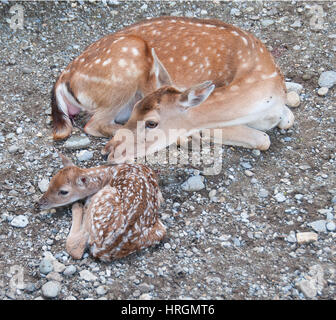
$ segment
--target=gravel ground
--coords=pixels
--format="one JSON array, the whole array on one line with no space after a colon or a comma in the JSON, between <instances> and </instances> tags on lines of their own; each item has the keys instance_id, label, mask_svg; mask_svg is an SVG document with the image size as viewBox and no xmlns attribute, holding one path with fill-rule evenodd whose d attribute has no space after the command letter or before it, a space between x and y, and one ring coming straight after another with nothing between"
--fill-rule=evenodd
<instances>
[{"instance_id":1,"label":"gravel ground","mask_svg":"<svg viewBox=\"0 0 336 320\"><path fill-rule=\"evenodd\" d=\"M324 71L336 71L335 55L336 49L336 3L331 1L317 2L242 2L234 3L215 1L126 2L120 1L86 2L22 2L24 13L23 29L12 30L6 20L13 16L9 11L15 2L1 1L0 6L0 108L1 112L0 127L0 299L259 299L335 299L336 222L335 135L335 85L328 90L319 88L330 84L318 82ZM225 146L221 148L222 170L218 175L207 175L202 165L169 165L165 162L152 166L158 172L165 201L160 214L168 229L166 240L159 245L108 264L95 261L86 253L82 260L73 260L65 251L65 242L71 223L69 208L39 212L34 206L51 177L62 166L56 151L61 151L83 167L98 165L102 162L100 151L108 139L91 138L82 145L82 150L67 149L66 142L53 142L51 138L50 91L59 72L89 44L107 34L144 18L169 15L217 18L251 31L265 43L274 55L288 82L302 84L302 90L294 86L299 95L291 94L291 101L296 118L294 127L286 131L275 129L270 132L271 148L265 152ZM82 128L88 116L79 115L74 136L85 138ZM187 191L196 180L199 191ZM314 13L311 8L315 5L321 8ZM317 11L325 14L316 20ZM317 23L322 27L317 30L313 29ZM191 183L183 183L193 176Z\"/></svg>"}]
</instances>

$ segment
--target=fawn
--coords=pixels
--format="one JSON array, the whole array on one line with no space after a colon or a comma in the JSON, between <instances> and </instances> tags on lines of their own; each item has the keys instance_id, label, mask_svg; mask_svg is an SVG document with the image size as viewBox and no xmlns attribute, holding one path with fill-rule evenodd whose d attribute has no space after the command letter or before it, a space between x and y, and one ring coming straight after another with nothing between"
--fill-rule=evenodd
<instances>
[{"instance_id":1,"label":"fawn","mask_svg":"<svg viewBox=\"0 0 336 320\"><path fill-rule=\"evenodd\" d=\"M52 112L54 127L53 139L64 139L70 135L72 126L70 119L81 110L91 113L92 117L85 126L84 132L96 136L113 136L102 152L109 155L109 161L115 160L114 150L119 147L124 133L121 128L129 130L136 137L123 143L123 149L132 148L137 144L137 135L149 133L153 136L157 136L156 145L157 150L165 147L181 136L189 136L203 129L221 129L220 143L264 150L270 147L270 137L264 132L276 126L283 129L291 127L294 121L293 113L285 106L286 91L283 76L264 44L250 33L218 20L175 17L160 17L142 21L103 38L92 44L61 73L53 89ZM149 139L140 153L144 154L153 144L153 139ZM173 128L175 136L170 139L165 139ZM144 125L139 129L140 121Z\"/></svg>"},{"instance_id":2,"label":"fawn","mask_svg":"<svg viewBox=\"0 0 336 320\"><path fill-rule=\"evenodd\" d=\"M51 180L48 189L39 201L40 209L47 209L62 206L72 203L72 225L66 241L66 249L73 258L80 260L88 244L92 256L103 261L108 261L119 258L157 243L162 240L166 233L166 228L158 218L158 210L163 198L157 182L157 178L155 172L144 165L136 164L105 165L93 168L83 169L76 166L66 156L60 155L64 166ZM87 198L84 208L77 200Z\"/></svg>"}]
</instances>

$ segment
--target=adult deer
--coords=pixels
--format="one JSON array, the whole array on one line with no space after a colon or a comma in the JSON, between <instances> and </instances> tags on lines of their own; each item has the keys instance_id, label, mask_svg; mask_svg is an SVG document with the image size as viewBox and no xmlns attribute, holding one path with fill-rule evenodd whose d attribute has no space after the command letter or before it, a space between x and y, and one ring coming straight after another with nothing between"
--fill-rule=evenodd
<instances>
[{"instance_id":1,"label":"adult deer","mask_svg":"<svg viewBox=\"0 0 336 320\"><path fill-rule=\"evenodd\" d=\"M131 164L107 165L98 167L83 169L76 166L67 158L61 155L62 161L65 168L61 169L51 180L48 189L39 201L40 209L47 209L62 206L73 203L72 208L72 226L66 242L67 251L74 259L80 259L88 245L93 257L105 261L123 257L131 253L158 243L166 235L166 228L158 218L158 210L163 198L157 183L157 178L155 172L146 166L138 164ZM84 207L77 201L81 199L87 199Z\"/></svg>"},{"instance_id":2,"label":"adult deer","mask_svg":"<svg viewBox=\"0 0 336 320\"><path fill-rule=\"evenodd\" d=\"M114 156L118 146L122 155L126 149L137 150L137 155L143 154L153 146L153 141L147 140L143 148L136 148L139 133L156 135L155 149L160 149L173 142L181 135L187 136L206 128L221 128L221 143L265 150L269 148L270 142L268 135L263 132L276 126L286 129L292 126L294 119L292 112L285 106L285 88L283 76L263 43L247 32L218 20L206 20L172 17L162 17L140 22L101 39L91 45L63 71L56 83L53 91L52 112L54 123L54 139L62 139L71 135L71 123L70 118L81 110L94 114L83 130L87 133L96 136L114 136L104 149L102 153L109 154L109 160L116 160ZM121 143L124 133L121 128L129 129L135 137ZM145 124L139 130L138 121ZM173 130L173 136L168 132Z\"/></svg>"}]
</instances>

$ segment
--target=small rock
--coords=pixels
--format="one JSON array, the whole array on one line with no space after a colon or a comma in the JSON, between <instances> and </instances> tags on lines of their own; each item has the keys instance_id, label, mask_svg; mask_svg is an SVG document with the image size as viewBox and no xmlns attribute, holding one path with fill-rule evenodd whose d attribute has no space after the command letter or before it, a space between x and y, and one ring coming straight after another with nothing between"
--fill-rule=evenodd
<instances>
[{"instance_id":1,"label":"small rock","mask_svg":"<svg viewBox=\"0 0 336 320\"><path fill-rule=\"evenodd\" d=\"M201 190L205 188L205 186L203 182L205 177L198 175L191 177L181 185L182 190L191 192L193 191L197 191Z\"/></svg>"},{"instance_id":2,"label":"small rock","mask_svg":"<svg viewBox=\"0 0 336 320\"><path fill-rule=\"evenodd\" d=\"M296 234L297 242L300 244L312 242L314 242L318 240L318 234L314 232L299 232Z\"/></svg>"},{"instance_id":3,"label":"small rock","mask_svg":"<svg viewBox=\"0 0 336 320\"><path fill-rule=\"evenodd\" d=\"M49 180L45 179L42 179L42 180L38 182L38 186L41 192L43 193L47 191L48 189L49 184Z\"/></svg>"},{"instance_id":4,"label":"small rock","mask_svg":"<svg viewBox=\"0 0 336 320\"><path fill-rule=\"evenodd\" d=\"M96 281L97 279L98 278L94 275L88 270L83 270L79 272L81 279L82 279L89 282L92 281Z\"/></svg>"},{"instance_id":5,"label":"small rock","mask_svg":"<svg viewBox=\"0 0 336 320\"><path fill-rule=\"evenodd\" d=\"M291 243L295 243L297 242L297 238L295 233L294 231L290 231L289 235L285 238L286 241Z\"/></svg>"},{"instance_id":6,"label":"small rock","mask_svg":"<svg viewBox=\"0 0 336 320\"><path fill-rule=\"evenodd\" d=\"M314 298L317 294L317 290L315 285L314 282L309 280L303 279L297 285L298 289L308 298Z\"/></svg>"},{"instance_id":7,"label":"small rock","mask_svg":"<svg viewBox=\"0 0 336 320\"><path fill-rule=\"evenodd\" d=\"M336 230L336 224L332 221L330 221L326 223L326 228L327 230L332 232Z\"/></svg>"},{"instance_id":8,"label":"small rock","mask_svg":"<svg viewBox=\"0 0 336 320\"><path fill-rule=\"evenodd\" d=\"M321 73L321 74L319 78L318 83L320 87L325 87L330 89L334 85L336 84L336 72L334 71L328 71Z\"/></svg>"},{"instance_id":9,"label":"small rock","mask_svg":"<svg viewBox=\"0 0 336 320\"><path fill-rule=\"evenodd\" d=\"M151 300L152 298L152 296L150 294L146 293L142 294L141 295L139 298L141 300Z\"/></svg>"},{"instance_id":10,"label":"small rock","mask_svg":"<svg viewBox=\"0 0 336 320\"><path fill-rule=\"evenodd\" d=\"M43 258L40 263L39 268L40 273L45 274L47 274L53 271L54 267L53 266L52 260L48 258Z\"/></svg>"},{"instance_id":11,"label":"small rock","mask_svg":"<svg viewBox=\"0 0 336 320\"><path fill-rule=\"evenodd\" d=\"M326 225L326 221L324 220L319 220L315 221L309 224L313 229L314 230L317 232L327 232Z\"/></svg>"},{"instance_id":12,"label":"small rock","mask_svg":"<svg viewBox=\"0 0 336 320\"><path fill-rule=\"evenodd\" d=\"M277 193L274 197L277 201L277 202L281 203L285 201L286 201L286 197L281 193Z\"/></svg>"},{"instance_id":13,"label":"small rock","mask_svg":"<svg viewBox=\"0 0 336 320\"><path fill-rule=\"evenodd\" d=\"M213 198L215 196L217 192L214 188L213 191L212 189L209 193L209 198Z\"/></svg>"},{"instance_id":14,"label":"small rock","mask_svg":"<svg viewBox=\"0 0 336 320\"><path fill-rule=\"evenodd\" d=\"M21 134L23 131L24 130L20 127L19 126L16 130L17 135L18 134Z\"/></svg>"},{"instance_id":15,"label":"small rock","mask_svg":"<svg viewBox=\"0 0 336 320\"><path fill-rule=\"evenodd\" d=\"M72 136L65 142L64 147L68 149L79 149L83 148L88 147L91 141L90 140L88 137L78 136Z\"/></svg>"},{"instance_id":16,"label":"small rock","mask_svg":"<svg viewBox=\"0 0 336 320\"><path fill-rule=\"evenodd\" d=\"M76 273L77 270L75 266L73 265L69 265L71 266L66 267L64 271L63 272L64 275L66 276L70 276Z\"/></svg>"},{"instance_id":17,"label":"small rock","mask_svg":"<svg viewBox=\"0 0 336 320\"><path fill-rule=\"evenodd\" d=\"M63 278L62 277L58 272L53 271L49 273L48 274L46 277L46 279L59 282L62 282Z\"/></svg>"},{"instance_id":18,"label":"small rock","mask_svg":"<svg viewBox=\"0 0 336 320\"><path fill-rule=\"evenodd\" d=\"M52 263L53 263L54 270L55 272L62 273L65 269L66 268L64 264L61 263L55 259Z\"/></svg>"},{"instance_id":19,"label":"small rock","mask_svg":"<svg viewBox=\"0 0 336 320\"><path fill-rule=\"evenodd\" d=\"M98 295L103 295L107 293L107 289L106 286L102 285L98 287L97 287L96 291Z\"/></svg>"},{"instance_id":20,"label":"small rock","mask_svg":"<svg viewBox=\"0 0 336 320\"><path fill-rule=\"evenodd\" d=\"M322 87L318 89L317 94L320 96L325 96L328 92L330 90L326 87Z\"/></svg>"},{"instance_id":21,"label":"small rock","mask_svg":"<svg viewBox=\"0 0 336 320\"><path fill-rule=\"evenodd\" d=\"M87 161L93 158L93 152L86 150L81 150L77 155L77 159L82 162L83 161Z\"/></svg>"},{"instance_id":22,"label":"small rock","mask_svg":"<svg viewBox=\"0 0 336 320\"><path fill-rule=\"evenodd\" d=\"M241 14L240 10L236 8L232 8L230 11L230 15L233 15L237 17L241 15Z\"/></svg>"},{"instance_id":23,"label":"small rock","mask_svg":"<svg viewBox=\"0 0 336 320\"><path fill-rule=\"evenodd\" d=\"M294 91L298 94L300 94L302 92L303 86L300 84L293 82L287 82L285 83L287 91L288 92Z\"/></svg>"},{"instance_id":24,"label":"small rock","mask_svg":"<svg viewBox=\"0 0 336 320\"><path fill-rule=\"evenodd\" d=\"M44 297L49 298L54 298L58 296L60 292L61 288L61 286L59 282L55 281L49 281L43 285L42 288L42 293Z\"/></svg>"},{"instance_id":25,"label":"small rock","mask_svg":"<svg viewBox=\"0 0 336 320\"><path fill-rule=\"evenodd\" d=\"M26 216L22 215L19 215L15 217L11 220L10 225L18 228L23 228L27 226L28 224L28 218Z\"/></svg>"},{"instance_id":26,"label":"small rock","mask_svg":"<svg viewBox=\"0 0 336 320\"><path fill-rule=\"evenodd\" d=\"M16 145L12 145L8 147L8 152L12 154L17 152L19 149L20 148Z\"/></svg>"},{"instance_id":27,"label":"small rock","mask_svg":"<svg viewBox=\"0 0 336 320\"><path fill-rule=\"evenodd\" d=\"M291 27L296 28L300 28L302 25L300 20L296 20L291 26L290 24Z\"/></svg>"},{"instance_id":28,"label":"small rock","mask_svg":"<svg viewBox=\"0 0 336 320\"><path fill-rule=\"evenodd\" d=\"M253 172L249 170L245 170L244 173L247 177L250 177L254 175L254 173Z\"/></svg>"},{"instance_id":29,"label":"small rock","mask_svg":"<svg viewBox=\"0 0 336 320\"><path fill-rule=\"evenodd\" d=\"M264 27L268 27L274 24L274 20L270 19L263 19L265 20L261 20L261 25Z\"/></svg>"},{"instance_id":30,"label":"small rock","mask_svg":"<svg viewBox=\"0 0 336 320\"><path fill-rule=\"evenodd\" d=\"M31 68L27 67L23 67L22 69L22 73L25 74L29 74L33 72L33 70Z\"/></svg>"},{"instance_id":31,"label":"small rock","mask_svg":"<svg viewBox=\"0 0 336 320\"><path fill-rule=\"evenodd\" d=\"M287 93L287 100L286 104L291 107L298 107L300 104L300 99L299 95L294 91L292 91Z\"/></svg>"},{"instance_id":32,"label":"small rock","mask_svg":"<svg viewBox=\"0 0 336 320\"><path fill-rule=\"evenodd\" d=\"M265 198L268 197L269 194L267 190L265 189L260 189L259 194L259 195L261 198Z\"/></svg>"}]
</instances>

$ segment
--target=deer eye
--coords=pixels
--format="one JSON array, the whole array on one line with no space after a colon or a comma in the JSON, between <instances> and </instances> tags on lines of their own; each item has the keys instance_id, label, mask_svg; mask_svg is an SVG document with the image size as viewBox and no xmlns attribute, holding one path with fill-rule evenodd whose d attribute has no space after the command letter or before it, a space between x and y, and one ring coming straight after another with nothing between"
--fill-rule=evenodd
<instances>
[{"instance_id":1,"label":"deer eye","mask_svg":"<svg viewBox=\"0 0 336 320\"><path fill-rule=\"evenodd\" d=\"M158 123L154 121L150 120L147 120L145 123L145 128L153 129L153 128L157 127Z\"/></svg>"},{"instance_id":2,"label":"deer eye","mask_svg":"<svg viewBox=\"0 0 336 320\"><path fill-rule=\"evenodd\" d=\"M59 193L60 195L64 195L68 194L68 191L64 190L60 190Z\"/></svg>"}]
</instances>

